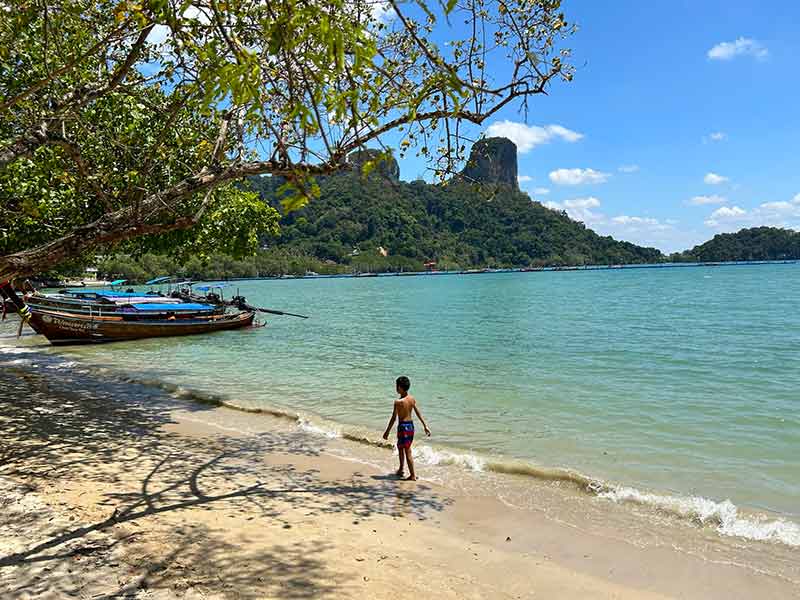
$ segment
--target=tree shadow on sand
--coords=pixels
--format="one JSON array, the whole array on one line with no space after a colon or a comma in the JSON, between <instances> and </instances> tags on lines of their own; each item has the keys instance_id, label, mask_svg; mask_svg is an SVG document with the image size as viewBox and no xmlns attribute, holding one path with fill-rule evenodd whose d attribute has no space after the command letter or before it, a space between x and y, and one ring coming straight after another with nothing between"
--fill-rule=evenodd
<instances>
[{"instance_id":1,"label":"tree shadow on sand","mask_svg":"<svg viewBox=\"0 0 800 600\"><path fill-rule=\"evenodd\" d=\"M287 423L286 431L270 431L254 435L190 437L167 431L175 408L206 412L214 407L175 401L158 388L72 372L56 376L33 369L13 368L0 372L0 475L12 475L34 489L40 485L66 486L73 480L96 482L105 491L96 498L94 515L103 514L102 519L46 522L48 511L28 510L0 517L0 529L11 524L24 536L25 544L0 557L0 585L10 581L12 595L58 589L66 594L84 593L93 582L76 582L68 566L79 560L120 561L109 557L147 537L140 527L160 515L185 513L187 527L176 530L166 554L144 557L132 569L136 575L119 581L115 593L124 594L127 589L164 586L169 573L170 586L212 586L217 592L247 598L273 594L290 598L317 597L333 591L332 576L319 556L330 547L322 540L257 548L230 544L206 526L192 522L192 511L218 511L221 516L251 520L255 525L291 528L287 512L314 515L340 513L361 520L380 514L424 519L450 504L424 484L410 491L398 489L392 480L377 480L357 474L347 481L326 481L315 468L299 469L274 457L303 457L305 464L323 451L328 440L302 432ZM98 567L98 582L104 568ZM339 588L347 583L336 579Z\"/></svg>"}]
</instances>

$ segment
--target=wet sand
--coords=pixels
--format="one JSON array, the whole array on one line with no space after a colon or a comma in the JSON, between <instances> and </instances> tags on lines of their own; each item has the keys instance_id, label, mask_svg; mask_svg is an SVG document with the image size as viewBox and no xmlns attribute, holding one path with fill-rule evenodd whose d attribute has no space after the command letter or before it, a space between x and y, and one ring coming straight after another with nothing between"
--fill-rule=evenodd
<instances>
[{"instance_id":1,"label":"wet sand","mask_svg":"<svg viewBox=\"0 0 800 600\"><path fill-rule=\"evenodd\" d=\"M0 598L91 598L392 598L422 595L445 598L797 598L800 588L788 581L728 564L720 564L663 546L642 548L598 529L589 532L549 517L545 512L514 509L489 496L431 482L401 482L371 466L331 455L336 442L276 419L201 404L176 401L157 388L66 373L50 373L4 366L0 379Z\"/></svg>"}]
</instances>

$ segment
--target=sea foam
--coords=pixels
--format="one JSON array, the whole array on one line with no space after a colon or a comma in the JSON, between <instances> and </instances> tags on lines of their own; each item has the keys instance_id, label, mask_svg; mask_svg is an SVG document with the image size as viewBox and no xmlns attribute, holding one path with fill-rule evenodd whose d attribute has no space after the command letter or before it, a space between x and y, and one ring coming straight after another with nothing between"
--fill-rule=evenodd
<instances>
[{"instance_id":1,"label":"sea foam","mask_svg":"<svg viewBox=\"0 0 800 600\"><path fill-rule=\"evenodd\" d=\"M721 535L759 541L773 541L796 547L800 546L800 524L782 519L770 519L759 516L741 516L738 508L731 500L718 501L696 496L672 496L643 492L631 487L622 486L599 492L598 497L616 502L628 502L650 507L684 518L690 519L700 525L713 525Z\"/></svg>"}]
</instances>

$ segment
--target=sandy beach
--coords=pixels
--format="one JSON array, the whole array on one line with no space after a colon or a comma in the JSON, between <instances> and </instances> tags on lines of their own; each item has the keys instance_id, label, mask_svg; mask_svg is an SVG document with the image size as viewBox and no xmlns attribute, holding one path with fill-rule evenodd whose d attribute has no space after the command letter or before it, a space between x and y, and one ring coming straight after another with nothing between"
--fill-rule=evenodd
<instances>
[{"instance_id":1,"label":"sandy beach","mask_svg":"<svg viewBox=\"0 0 800 600\"><path fill-rule=\"evenodd\" d=\"M0 596L7 598L391 598L422 595L445 598L794 598L800 589L790 581L663 547L643 548L613 536L584 530L548 517L545 512L513 509L494 498L428 482L401 482L366 464L339 458L327 451L332 441L276 419L171 398L162 390L138 384L105 382L95 376L63 375L11 367L0 372L0 436Z\"/></svg>"}]
</instances>

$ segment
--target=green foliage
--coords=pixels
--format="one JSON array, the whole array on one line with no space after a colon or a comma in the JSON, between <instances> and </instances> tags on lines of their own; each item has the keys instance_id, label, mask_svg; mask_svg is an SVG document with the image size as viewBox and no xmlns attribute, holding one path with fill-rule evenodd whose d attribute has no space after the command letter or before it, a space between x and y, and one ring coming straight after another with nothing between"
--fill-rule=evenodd
<instances>
[{"instance_id":1,"label":"green foliage","mask_svg":"<svg viewBox=\"0 0 800 600\"><path fill-rule=\"evenodd\" d=\"M748 229L743 229L736 233L725 233L717 235L711 240L679 254L671 255L671 259L677 262L713 262L736 261L769 260L800 260L800 232L785 229L768 227L757 227Z\"/></svg>"},{"instance_id":2,"label":"green foliage","mask_svg":"<svg viewBox=\"0 0 800 600\"><path fill-rule=\"evenodd\" d=\"M486 0L391 3L393 21L386 22L372 0L175 0L63 0L53 3L19 0L0 10L0 235L0 276L13 278L54 269L58 264L123 245L120 251L137 256L149 251L204 258L219 250L237 256L253 252L260 238L276 235L278 202L271 207L231 184L248 175L271 173L285 178L284 208L294 210L322 193L314 176L336 172L347 155L369 143L384 145L387 136L402 132L398 155L414 150L427 158L442 181L464 158L464 140L501 107L527 106L528 97L545 93L554 81L571 79L573 71L562 43L576 28L565 21L560 0ZM320 239L317 248L299 253L342 262L364 237L364 220L349 220L339 238ZM416 233L407 228L394 232L391 257L377 259L388 268L401 268L400 257L419 262ZM495 53L515 69L488 69L485 61ZM458 247L445 245L436 249L457 254ZM364 172L382 167L368 159Z\"/></svg>"},{"instance_id":3,"label":"green foliage","mask_svg":"<svg viewBox=\"0 0 800 600\"><path fill-rule=\"evenodd\" d=\"M311 272L322 274L334 274L348 272L347 268L340 265L331 264L310 256L294 253L282 249L261 250L254 255L237 259L224 253L213 253L204 257L194 256L181 260L161 254L147 253L137 257L123 254L118 254L103 258L98 264L99 274L107 279L125 278L132 284L141 284L158 276L171 275L204 281L256 277L291 275L299 276ZM83 273L81 268L68 273L77 276Z\"/></svg>"},{"instance_id":4,"label":"green foliage","mask_svg":"<svg viewBox=\"0 0 800 600\"><path fill-rule=\"evenodd\" d=\"M279 214L277 210L261 199L258 194L235 186L226 186L223 193L210 206L197 226L189 230L179 230L138 239L122 245L119 250L136 256L148 252L168 254L180 261L185 261L192 257L204 261L213 254L225 254L235 258L251 256L259 249L261 239L266 236L274 236L279 234Z\"/></svg>"},{"instance_id":5,"label":"green foliage","mask_svg":"<svg viewBox=\"0 0 800 600\"><path fill-rule=\"evenodd\" d=\"M321 196L304 209L284 215L280 237L268 240L269 245L352 266L361 271L420 270L426 260L436 260L438 268L452 268L635 263L656 262L663 258L659 251L598 235L563 214L546 208L523 193L503 187L474 186L462 183L431 185L418 181L410 183L344 173L320 180ZM281 182L276 178L263 177L250 179L251 186L278 207L277 191ZM378 254L378 247L388 250L387 258Z\"/></svg>"}]
</instances>

